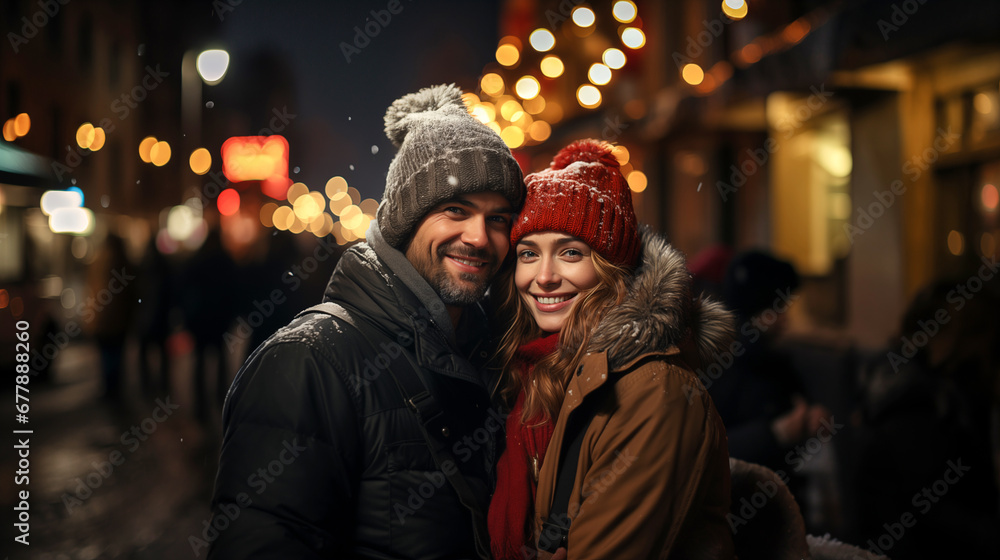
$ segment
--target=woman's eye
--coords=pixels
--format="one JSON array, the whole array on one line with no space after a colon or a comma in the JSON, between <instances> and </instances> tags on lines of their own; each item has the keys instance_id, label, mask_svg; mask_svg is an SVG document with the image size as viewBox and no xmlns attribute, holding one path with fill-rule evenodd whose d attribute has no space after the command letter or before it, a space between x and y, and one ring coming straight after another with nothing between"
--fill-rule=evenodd
<instances>
[{"instance_id":1,"label":"woman's eye","mask_svg":"<svg viewBox=\"0 0 1000 560\"><path fill-rule=\"evenodd\" d=\"M527 250L523 250L518 253L518 258L522 260L530 259L535 257L537 256L533 251Z\"/></svg>"}]
</instances>

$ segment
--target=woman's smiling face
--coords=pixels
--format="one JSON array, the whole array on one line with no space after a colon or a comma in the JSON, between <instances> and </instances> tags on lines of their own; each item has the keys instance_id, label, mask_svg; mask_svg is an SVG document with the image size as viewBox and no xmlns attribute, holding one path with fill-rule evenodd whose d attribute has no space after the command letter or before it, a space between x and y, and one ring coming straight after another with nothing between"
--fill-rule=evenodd
<instances>
[{"instance_id":1,"label":"woman's smiling face","mask_svg":"<svg viewBox=\"0 0 1000 560\"><path fill-rule=\"evenodd\" d=\"M592 258L592 249L580 239L561 232L546 231L529 234L520 240L516 247L516 266L514 280L520 296L528 307L541 330L548 333L558 332L569 317L578 296L596 286L600 282Z\"/></svg>"}]
</instances>

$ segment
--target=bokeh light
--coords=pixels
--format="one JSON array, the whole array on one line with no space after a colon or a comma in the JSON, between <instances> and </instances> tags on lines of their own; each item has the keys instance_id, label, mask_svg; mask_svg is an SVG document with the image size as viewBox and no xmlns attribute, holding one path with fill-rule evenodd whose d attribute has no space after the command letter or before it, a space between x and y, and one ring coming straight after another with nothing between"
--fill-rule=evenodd
<instances>
[{"instance_id":1,"label":"bokeh light","mask_svg":"<svg viewBox=\"0 0 1000 560\"><path fill-rule=\"evenodd\" d=\"M97 151L104 147L106 140L106 134L103 128L99 127L94 127L94 137L91 143L88 148L92 151L96 152Z\"/></svg>"},{"instance_id":2,"label":"bokeh light","mask_svg":"<svg viewBox=\"0 0 1000 560\"><path fill-rule=\"evenodd\" d=\"M76 134L76 140L79 147L86 149L94 142L95 136L95 128L91 123L87 122L78 127Z\"/></svg>"},{"instance_id":3,"label":"bokeh light","mask_svg":"<svg viewBox=\"0 0 1000 560\"><path fill-rule=\"evenodd\" d=\"M521 99L529 100L534 98L540 94L540 85L538 81L534 76L527 75L520 78L515 85L515 92Z\"/></svg>"},{"instance_id":4,"label":"bokeh light","mask_svg":"<svg viewBox=\"0 0 1000 560\"><path fill-rule=\"evenodd\" d=\"M735 21L745 18L748 13L748 6L744 0L724 0L722 3L722 10L726 16Z\"/></svg>"},{"instance_id":5,"label":"bokeh light","mask_svg":"<svg viewBox=\"0 0 1000 560\"><path fill-rule=\"evenodd\" d=\"M612 14L616 20L622 23L630 23L636 18L637 12L635 4L629 0L619 0L613 5Z\"/></svg>"},{"instance_id":6,"label":"bokeh light","mask_svg":"<svg viewBox=\"0 0 1000 560\"><path fill-rule=\"evenodd\" d=\"M604 85L610 82L612 75L612 73L609 67L601 63L596 63L591 65L588 72L588 79L596 85Z\"/></svg>"},{"instance_id":7,"label":"bokeh light","mask_svg":"<svg viewBox=\"0 0 1000 560\"><path fill-rule=\"evenodd\" d=\"M984 184L980 193L980 200L983 208L989 211L995 211L1000 203L1000 193L995 185L991 184Z\"/></svg>"},{"instance_id":8,"label":"bokeh light","mask_svg":"<svg viewBox=\"0 0 1000 560\"><path fill-rule=\"evenodd\" d=\"M494 97L501 95L504 91L505 87L503 79L498 73L488 73L480 80L480 85L483 92Z\"/></svg>"},{"instance_id":9,"label":"bokeh light","mask_svg":"<svg viewBox=\"0 0 1000 560\"><path fill-rule=\"evenodd\" d=\"M947 237L947 244L949 251L952 255L959 256L964 253L964 236L959 232L955 230L951 230Z\"/></svg>"},{"instance_id":10,"label":"bokeh light","mask_svg":"<svg viewBox=\"0 0 1000 560\"><path fill-rule=\"evenodd\" d=\"M543 75L549 78L556 78L562 75L565 69L562 61L558 56L552 55L548 55L543 58L540 63L540 69Z\"/></svg>"},{"instance_id":11,"label":"bokeh light","mask_svg":"<svg viewBox=\"0 0 1000 560\"><path fill-rule=\"evenodd\" d=\"M635 27L628 27L622 32L621 39L624 45L632 49L638 49L645 45L645 35L641 30Z\"/></svg>"},{"instance_id":12,"label":"bokeh light","mask_svg":"<svg viewBox=\"0 0 1000 560\"><path fill-rule=\"evenodd\" d=\"M169 144L165 141L158 141L150 148L150 161L156 166L161 167L165 165L169 162L171 155L171 149Z\"/></svg>"},{"instance_id":13,"label":"bokeh light","mask_svg":"<svg viewBox=\"0 0 1000 560\"><path fill-rule=\"evenodd\" d=\"M543 142L548 139L551 134L551 126L545 121L538 120L532 123L528 128L528 134L531 139L536 142Z\"/></svg>"},{"instance_id":14,"label":"bokeh light","mask_svg":"<svg viewBox=\"0 0 1000 560\"><path fill-rule=\"evenodd\" d=\"M524 133L522 129L514 125L512 125L503 129L500 134L502 140L506 143L509 148L514 149L521 147L524 142Z\"/></svg>"},{"instance_id":15,"label":"bokeh light","mask_svg":"<svg viewBox=\"0 0 1000 560\"><path fill-rule=\"evenodd\" d=\"M628 174L627 181L630 188L633 192L639 193L644 191L647 186L647 177L642 171L634 170Z\"/></svg>"},{"instance_id":16,"label":"bokeh light","mask_svg":"<svg viewBox=\"0 0 1000 560\"><path fill-rule=\"evenodd\" d=\"M267 202L261 206L259 216L261 224L267 227L273 227L274 225L273 218L274 214L278 207L277 203L271 202Z\"/></svg>"},{"instance_id":17,"label":"bokeh light","mask_svg":"<svg viewBox=\"0 0 1000 560\"><path fill-rule=\"evenodd\" d=\"M146 163L151 163L150 153L152 148L158 141L154 136L148 136L140 142L138 150L141 160Z\"/></svg>"},{"instance_id":18,"label":"bokeh light","mask_svg":"<svg viewBox=\"0 0 1000 560\"><path fill-rule=\"evenodd\" d=\"M502 65L508 67L515 66L518 62L520 57L520 53L517 47L512 44L503 44L498 47L496 51L496 60Z\"/></svg>"},{"instance_id":19,"label":"bokeh light","mask_svg":"<svg viewBox=\"0 0 1000 560\"><path fill-rule=\"evenodd\" d=\"M691 85L698 85L704 81L705 74L701 67L694 63L688 63L683 68L681 74L685 82Z\"/></svg>"},{"instance_id":20,"label":"bokeh light","mask_svg":"<svg viewBox=\"0 0 1000 560\"><path fill-rule=\"evenodd\" d=\"M19 137L24 136L29 132L31 124L30 116L26 113L20 113L14 118L13 127L14 134Z\"/></svg>"},{"instance_id":21,"label":"bokeh light","mask_svg":"<svg viewBox=\"0 0 1000 560\"><path fill-rule=\"evenodd\" d=\"M341 176L335 176L327 181L324 191L327 197L331 199L338 193L346 193L348 188L348 182Z\"/></svg>"},{"instance_id":22,"label":"bokeh light","mask_svg":"<svg viewBox=\"0 0 1000 560\"><path fill-rule=\"evenodd\" d=\"M534 30L529 36L529 42L534 49L540 52L545 52L551 50L555 44L555 37L549 30L540 28Z\"/></svg>"},{"instance_id":23,"label":"bokeh light","mask_svg":"<svg viewBox=\"0 0 1000 560\"><path fill-rule=\"evenodd\" d=\"M294 204L294 203L300 196L304 195L309 192L308 188L305 184L300 182L292 183L287 192L287 199L290 204Z\"/></svg>"},{"instance_id":24,"label":"bokeh light","mask_svg":"<svg viewBox=\"0 0 1000 560\"><path fill-rule=\"evenodd\" d=\"M607 48L602 55L602 60L605 65L612 69L620 69L626 64L626 57L624 52L616 48Z\"/></svg>"},{"instance_id":25,"label":"bokeh light","mask_svg":"<svg viewBox=\"0 0 1000 560\"><path fill-rule=\"evenodd\" d=\"M586 108L593 108L598 107L601 103L601 93L597 88L590 84L586 84L579 87L576 93L577 99L580 105Z\"/></svg>"},{"instance_id":26,"label":"bokeh light","mask_svg":"<svg viewBox=\"0 0 1000 560\"><path fill-rule=\"evenodd\" d=\"M189 164L192 171L198 175L204 175L210 170L212 159L210 152L205 148L198 148L192 152L189 158Z\"/></svg>"},{"instance_id":27,"label":"bokeh light","mask_svg":"<svg viewBox=\"0 0 1000 560\"><path fill-rule=\"evenodd\" d=\"M238 193L235 189L229 188L222 191L217 198L217 206L221 215L226 216L230 216L235 214L239 211L240 203L240 197Z\"/></svg>"},{"instance_id":28,"label":"bokeh light","mask_svg":"<svg viewBox=\"0 0 1000 560\"><path fill-rule=\"evenodd\" d=\"M579 6L572 11L571 17L573 22L580 27L588 27L594 24L596 20L595 14L589 7Z\"/></svg>"},{"instance_id":29,"label":"bokeh light","mask_svg":"<svg viewBox=\"0 0 1000 560\"><path fill-rule=\"evenodd\" d=\"M329 207L331 212L336 216L340 216L345 209L352 204L351 198L346 191L333 193L335 194L330 197Z\"/></svg>"}]
</instances>

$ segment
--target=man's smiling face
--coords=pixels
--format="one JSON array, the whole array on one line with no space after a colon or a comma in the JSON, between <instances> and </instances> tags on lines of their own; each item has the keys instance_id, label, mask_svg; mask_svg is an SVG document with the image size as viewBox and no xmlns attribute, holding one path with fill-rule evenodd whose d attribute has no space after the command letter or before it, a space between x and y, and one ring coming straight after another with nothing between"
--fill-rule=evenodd
<instances>
[{"instance_id":1,"label":"man's smiling face","mask_svg":"<svg viewBox=\"0 0 1000 560\"><path fill-rule=\"evenodd\" d=\"M424 277L446 305L453 306L471 305L483 297L492 279L509 251L509 239L513 209L508 201L498 193L488 191L458 196L440 204L427 213L419 223L405 254L419 274Z\"/></svg>"}]
</instances>

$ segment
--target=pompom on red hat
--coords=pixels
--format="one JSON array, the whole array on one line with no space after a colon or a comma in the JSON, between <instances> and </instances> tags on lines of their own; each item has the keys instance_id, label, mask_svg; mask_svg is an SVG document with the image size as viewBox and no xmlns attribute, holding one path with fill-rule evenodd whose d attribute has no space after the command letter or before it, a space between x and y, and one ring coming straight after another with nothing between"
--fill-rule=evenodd
<instances>
[{"instance_id":1,"label":"pompom on red hat","mask_svg":"<svg viewBox=\"0 0 1000 560\"><path fill-rule=\"evenodd\" d=\"M587 139L573 142L558 153L549 168L526 176L527 196L522 210L512 227L511 240L513 246L527 234L544 231L564 232L579 238L613 264L625 267L633 267L640 256L641 244L630 190L621 172L619 163L613 155L611 145L597 140Z\"/></svg>"}]
</instances>

